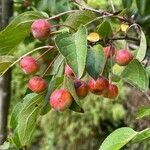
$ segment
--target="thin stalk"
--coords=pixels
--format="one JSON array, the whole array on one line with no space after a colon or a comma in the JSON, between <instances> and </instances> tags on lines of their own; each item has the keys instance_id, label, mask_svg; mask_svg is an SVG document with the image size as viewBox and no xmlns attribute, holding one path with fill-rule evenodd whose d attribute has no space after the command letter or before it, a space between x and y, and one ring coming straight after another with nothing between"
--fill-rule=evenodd
<instances>
[{"instance_id":1,"label":"thin stalk","mask_svg":"<svg viewBox=\"0 0 150 150\"><path fill-rule=\"evenodd\" d=\"M74 28L68 25L62 24L57 24L59 25L54 25L50 26L53 28L54 27L68 27L73 30L76 31Z\"/></svg>"},{"instance_id":2,"label":"thin stalk","mask_svg":"<svg viewBox=\"0 0 150 150\"><path fill-rule=\"evenodd\" d=\"M78 10L70 10L65 12L64 12L57 15L51 17L46 20L50 20L55 19L66 14L78 12L76 11L80 11Z\"/></svg>"},{"instance_id":3,"label":"thin stalk","mask_svg":"<svg viewBox=\"0 0 150 150\"><path fill-rule=\"evenodd\" d=\"M51 66L58 57L60 55L57 55L50 63L44 73L43 73L42 77L44 77L50 68Z\"/></svg>"},{"instance_id":4,"label":"thin stalk","mask_svg":"<svg viewBox=\"0 0 150 150\"><path fill-rule=\"evenodd\" d=\"M48 48L48 50L47 50L39 56L36 60L40 59L42 57L53 49L55 47L50 47L52 48Z\"/></svg>"},{"instance_id":5,"label":"thin stalk","mask_svg":"<svg viewBox=\"0 0 150 150\"><path fill-rule=\"evenodd\" d=\"M5 70L1 76L4 74L12 67L17 63L24 57L29 55L41 49L43 49L52 47L54 46L44 46L40 47L39 47L35 49L34 49L31 51L25 54L15 61Z\"/></svg>"}]
</instances>

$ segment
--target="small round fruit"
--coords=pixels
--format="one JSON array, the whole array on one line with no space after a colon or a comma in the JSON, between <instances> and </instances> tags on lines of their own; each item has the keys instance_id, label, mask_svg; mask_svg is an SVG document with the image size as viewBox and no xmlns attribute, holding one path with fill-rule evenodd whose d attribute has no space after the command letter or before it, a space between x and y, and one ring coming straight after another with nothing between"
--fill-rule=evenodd
<instances>
[{"instance_id":1,"label":"small round fruit","mask_svg":"<svg viewBox=\"0 0 150 150\"><path fill-rule=\"evenodd\" d=\"M120 49L122 50L117 51L115 56L115 60L117 64L121 66L125 66L128 65L133 58L133 56L131 52L125 49Z\"/></svg>"},{"instance_id":2,"label":"small round fruit","mask_svg":"<svg viewBox=\"0 0 150 150\"><path fill-rule=\"evenodd\" d=\"M28 88L32 91L36 93L38 93L42 92L47 88L47 84L45 80L42 78L38 76L35 76L31 78L28 83Z\"/></svg>"},{"instance_id":3,"label":"small round fruit","mask_svg":"<svg viewBox=\"0 0 150 150\"><path fill-rule=\"evenodd\" d=\"M40 40L45 39L49 36L50 32L50 26L47 20L43 19L37 19L39 20L35 20L32 24L31 28L32 34L34 37L35 38L39 39Z\"/></svg>"},{"instance_id":4,"label":"small round fruit","mask_svg":"<svg viewBox=\"0 0 150 150\"><path fill-rule=\"evenodd\" d=\"M20 65L23 71L27 74L33 74L37 72L39 68L39 66L37 62L34 58L30 56L25 56L27 57L23 57L20 62Z\"/></svg>"},{"instance_id":5,"label":"small round fruit","mask_svg":"<svg viewBox=\"0 0 150 150\"><path fill-rule=\"evenodd\" d=\"M73 70L67 65L65 65L65 74L68 76L73 77L74 75Z\"/></svg>"},{"instance_id":6,"label":"small round fruit","mask_svg":"<svg viewBox=\"0 0 150 150\"><path fill-rule=\"evenodd\" d=\"M118 87L114 84L109 84L109 88L108 89L103 95L104 97L112 99L116 98L118 95Z\"/></svg>"},{"instance_id":7,"label":"small round fruit","mask_svg":"<svg viewBox=\"0 0 150 150\"><path fill-rule=\"evenodd\" d=\"M106 46L108 47L104 47L103 51L104 49L104 54L106 58L112 58L110 57L114 56L115 52L115 48L112 46Z\"/></svg>"},{"instance_id":8,"label":"small round fruit","mask_svg":"<svg viewBox=\"0 0 150 150\"><path fill-rule=\"evenodd\" d=\"M59 89L57 90L56 90L51 94L50 99L50 106L56 110L62 111L68 108L69 108L72 103L73 99L70 93L71 92L66 91L68 90Z\"/></svg>"},{"instance_id":9,"label":"small round fruit","mask_svg":"<svg viewBox=\"0 0 150 150\"><path fill-rule=\"evenodd\" d=\"M87 96L88 92L88 86L85 82L81 80L76 79L73 81L76 92L79 98L83 98Z\"/></svg>"},{"instance_id":10,"label":"small round fruit","mask_svg":"<svg viewBox=\"0 0 150 150\"><path fill-rule=\"evenodd\" d=\"M103 76L100 76L96 81L92 78L90 78L88 84L89 90L93 93L97 95L101 95L104 91L108 89L109 83L107 79Z\"/></svg>"}]
</instances>

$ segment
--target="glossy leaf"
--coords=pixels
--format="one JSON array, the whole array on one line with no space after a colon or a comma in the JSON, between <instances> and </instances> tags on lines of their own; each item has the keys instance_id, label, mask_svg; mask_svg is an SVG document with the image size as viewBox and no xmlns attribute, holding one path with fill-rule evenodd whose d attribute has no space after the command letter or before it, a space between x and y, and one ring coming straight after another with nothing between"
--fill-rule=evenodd
<instances>
[{"instance_id":1,"label":"glossy leaf","mask_svg":"<svg viewBox=\"0 0 150 150\"><path fill-rule=\"evenodd\" d=\"M136 58L137 59L140 61L142 61L145 57L147 49L147 43L145 35L143 31L141 29L141 37L140 44Z\"/></svg>"},{"instance_id":2,"label":"glossy leaf","mask_svg":"<svg viewBox=\"0 0 150 150\"><path fill-rule=\"evenodd\" d=\"M105 59L103 49L104 48L100 45L96 45L96 46L89 48L87 54L86 67L87 71L91 77L92 77L96 80L99 76L102 71L102 70L104 66Z\"/></svg>"},{"instance_id":3,"label":"glossy leaf","mask_svg":"<svg viewBox=\"0 0 150 150\"><path fill-rule=\"evenodd\" d=\"M4 30L0 32L0 53L1 55L4 54L12 53L14 48L27 36L30 34L31 29L31 25L34 20L40 18L44 18L42 14L38 12L29 11L20 15L13 20Z\"/></svg>"},{"instance_id":4,"label":"glossy leaf","mask_svg":"<svg viewBox=\"0 0 150 150\"><path fill-rule=\"evenodd\" d=\"M148 76L147 73L142 65L138 60L135 59L131 61L126 67L122 73L121 76L123 79L124 80L134 86L140 89L141 90L146 92L148 90L149 82Z\"/></svg>"},{"instance_id":5,"label":"glossy leaf","mask_svg":"<svg viewBox=\"0 0 150 150\"><path fill-rule=\"evenodd\" d=\"M142 131L138 132L134 139L133 138L132 143L137 143L138 141L138 143L143 141L146 140L150 140L150 128L148 128Z\"/></svg>"},{"instance_id":6,"label":"glossy leaf","mask_svg":"<svg viewBox=\"0 0 150 150\"><path fill-rule=\"evenodd\" d=\"M81 11L82 10L78 11L75 13L73 13L69 16L64 24L68 25L69 26L70 26L76 30L77 30L80 25L84 25L89 22L95 18L96 18L95 14L90 11L83 10Z\"/></svg>"},{"instance_id":7,"label":"glossy leaf","mask_svg":"<svg viewBox=\"0 0 150 150\"><path fill-rule=\"evenodd\" d=\"M68 33L63 33L57 36L55 40L57 46L62 55L64 56L66 60L68 65L70 66L77 77L80 78L83 74L85 67L87 51L87 31L85 27L84 26L80 26L80 27L76 33L72 36Z\"/></svg>"},{"instance_id":8,"label":"glossy leaf","mask_svg":"<svg viewBox=\"0 0 150 150\"><path fill-rule=\"evenodd\" d=\"M137 115L137 119L140 119L144 117L150 117L150 107L141 107L138 111Z\"/></svg>"},{"instance_id":9,"label":"glossy leaf","mask_svg":"<svg viewBox=\"0 0 150 150\"><path fill-rule=\"evenodd\" d=\"M121 128L120 128L111 133L104 141L100 147L100 149L98 150L118 150L128 143L131 140L136 136L137 132L136 132L132 129L127 127L123 127Z\"/></svg>"},{"instance_id":10,"label":"glossy leaf","mask_svg":"<svg viewBox=\"0 0 150 150\"><path fill-rule=\"evenodd\" d=\"M107 38L112 35L112 28L109 22L108 21L104 21L98 26L97 31L99 33L100 37L105 38Z\"/></svg>"}]
</instances>

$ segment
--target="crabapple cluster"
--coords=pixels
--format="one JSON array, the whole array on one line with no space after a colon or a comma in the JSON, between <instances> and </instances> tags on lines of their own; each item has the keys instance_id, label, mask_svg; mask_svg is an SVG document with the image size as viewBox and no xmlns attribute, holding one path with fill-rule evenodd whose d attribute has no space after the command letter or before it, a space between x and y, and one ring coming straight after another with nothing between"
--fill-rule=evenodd
<instances>
[{"instance_id":1,"label":"crabapple cluster","mask_svg":"<svg viewBox=\"0 0 150 150\"><path fill-rule=\"evenodd\" d=\"M91 77L90 76L87 82L86 82L80 79L77 79L72 69L69 65L66 64L64 70L65 76L71 77L72 78L75 91L78 97L81 99L85 98L88 94L89 91L94 94L96 95L100 95L107 98L111 99L115 99L118 95L118 89L117 85L113 84L111 80L109 81L102 73L96 80ZM28 83L28 88L33 92L38 93L42 92L48 88L46 81L41 77L36 75L34 75L38 72L40 68L39 64L37 60L31 56L26 56L21 59L20 64L20 65L25 74L33 75L31 78ZM50 106L55 109L61 111L62 111L70 107L73 101L73 98L71 94L68 90L64 89L57 89L52 92L52 93L49 99ZM125 66L133 59L133 55L132 54L129 50L123 49L116 51L114 46L112 44L105 47L104 46L103 50L106 62L107 62L107 59L113 59L117 64L121 66ZM34 38L41 40L48 38L49 35L51 31L51 26L46 19L39 19L35 21L34 21L31 27L31 31Z\"/></svg>"},{"instance_id":2,"label":"crabapple cluster","mask_svg":"<svg viewBox=\"0 0 150 150\"><path fill-rule=\"evenodd\" d=\"M23 57L20 62L20 65L23 71L27 74L32 75L38 72L39 68L39 65L37 61L31 56L25 56L27 57ZM32 91L36 93L39 93L43 91L47 88L47 84L45 80L41 77L37 76L34 76L29 80L28 84L28 88Z\"/></svg>"}]
</instances>

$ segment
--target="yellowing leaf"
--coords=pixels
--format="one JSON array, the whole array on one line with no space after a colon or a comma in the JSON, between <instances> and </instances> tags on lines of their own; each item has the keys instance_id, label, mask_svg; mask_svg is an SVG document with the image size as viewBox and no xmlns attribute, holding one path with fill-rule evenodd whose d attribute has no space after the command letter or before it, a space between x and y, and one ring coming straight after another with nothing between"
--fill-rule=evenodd
<instances>
[{"instance_id":1,"label":"yellowing leaf","mask_svg":"<svg viewBox=\"0 0 150 150\"><path fill-rule=\"evenodd\" d=\"M129 26L130 25L124 24L123 23L120 27L121 31L125 32Z\"/></svg>"},{"instance_id":2,"label":"yellowing leaf","mask_svg":"<svg viewBox=\"0 0 150 150\"><path fill-rule=\"evenodd\" d=\"M91 42L95 42L99 41L100 37L98 33L93 32L91 33L87 36L87 40Z\"/></svg>"}]
</instances>

